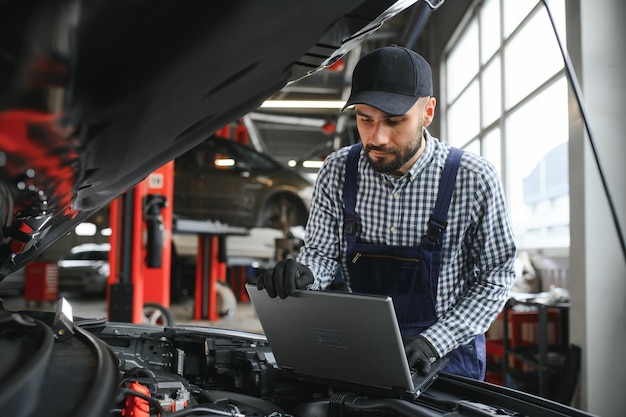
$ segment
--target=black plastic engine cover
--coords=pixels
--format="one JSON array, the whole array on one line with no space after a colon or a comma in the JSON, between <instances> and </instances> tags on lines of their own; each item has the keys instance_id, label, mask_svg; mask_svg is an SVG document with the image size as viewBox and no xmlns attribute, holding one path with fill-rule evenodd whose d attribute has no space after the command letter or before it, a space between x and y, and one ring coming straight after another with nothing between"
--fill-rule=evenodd
<instances>
[{"instance_id":1,"label":"black plastic engine cover","mask_svg":"<svg viewBox=\"0 0 626 417\"><path fill-rule=\"evenodd\" d=\"M0 409L3 415L15 417L44 416L51 417L96 417L108 415L113 405L117 388L118 374L116 362L111 352L104 343L92 335L79 328L74 328L74 336L64 341L57 341L50 325L51 313L41 313L39 319L25 314L7 312L0 310L0 349L3 357L0 363Z\"/></svg>"}]
</instances>

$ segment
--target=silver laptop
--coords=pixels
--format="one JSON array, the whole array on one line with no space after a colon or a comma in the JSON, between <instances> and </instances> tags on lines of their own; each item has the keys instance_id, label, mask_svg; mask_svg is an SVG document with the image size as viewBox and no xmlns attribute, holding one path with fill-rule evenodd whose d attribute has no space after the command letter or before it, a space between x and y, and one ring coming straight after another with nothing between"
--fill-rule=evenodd
<instances>
[{"instance_id":1,"label":"silver laptop","mask_svg":"<svg viewBox=\"0 0 626 417\"><path fill-rule=\"evenodd\" d=\"M447 362L447 358L440 359L433 364L431 373L426 377L418 375L409 368L391 297L351 294L326 291L298 291L292 296L285 299L270 298L265 290L259 291L255 285L247 284L246 288L278 364L285 373L301 379L333 384L342 388L356 388L380 395L411 399L417 398L437 377L439 372Z\"/></svg>"}]
</instances>

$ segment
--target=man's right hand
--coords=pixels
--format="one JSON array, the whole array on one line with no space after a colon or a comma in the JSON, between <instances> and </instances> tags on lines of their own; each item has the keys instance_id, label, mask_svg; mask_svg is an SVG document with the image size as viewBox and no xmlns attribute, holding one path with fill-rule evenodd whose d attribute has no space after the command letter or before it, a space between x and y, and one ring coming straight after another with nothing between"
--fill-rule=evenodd
<instances>
[{"instance_id":1,"label":"man's right hand","mask_svg":"<svg viewBox=\"0 0 626 417\"><path fill-rule=\"evenodd\" d=\"M428 375L431 369L431 364L435 362L438 358L438 355L435 349L429 341L422 336L418 335L419 336L407 336L403 338L403 340L409 366L416 369L419 374L423 376Z\"/></svg>"},{"instance_id":2,"label":"man's right hand","mask_svg":"<svg viewBox=\"0 0 626 417\"><path fill-rule=\"evenodd\" d=\"M279 262L271 269L263 273L257 280L257 287L260 291L265 288L268 294L272 298L278 296L282 299L293 294L296 289L305 289L315 281L312 273L309 268L304 265L299 263L292 259L288 259Z\"/></svg>"}]
</instances>

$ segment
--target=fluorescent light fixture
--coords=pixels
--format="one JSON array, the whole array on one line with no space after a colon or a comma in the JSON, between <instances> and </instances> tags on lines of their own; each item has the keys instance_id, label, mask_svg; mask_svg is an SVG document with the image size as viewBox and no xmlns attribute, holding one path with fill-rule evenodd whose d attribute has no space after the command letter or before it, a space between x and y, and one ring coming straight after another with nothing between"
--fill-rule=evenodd
<instances>
[{"instance_id":1,"label":"fluorescent light fixture","mask_svg":"<svg viewBox=\"0 0 626 417\"><path fill-rule=\"evenodd\" d=\"M267 100L259 107L264 108L285 108L290 109L297 108L304 109L308 108L323 109L341 109L345 106L345 101L337 100Z\"/></svg>"},{"instance_id":2,"label":"fluorescent light fixture","mask_svg":"<svg viewBox=\"0 0 626 417\"><path fill-rule=\"evenodd\" d=\"M93 236L95 235L97 231L97 227L94 223L84 222L79 224L75 227L75 234L79 236Z\"/></svg>"},{"instance_id":3,"label":"fluorescent light fixture","mask_svg":"<svg viewBox=\"0 0 626 417\"><path fill-rule=\"evenodd\" d=\"M101 232L100 232L102 236L111 236L112 234L112 229L110 228L106 228L102 229Z\"/></svg>"},{"instance_id":4,"label":"fluorescent light fixture","mask_svg":"<svg viewBox=\"0 0 626 417\"><path fill-rule=\"evenodd\" d=\"M318 169L322 167L323 161L317 160L306 160L302 162L302 166L305 168L318 168Z\"/></svg>"},{"instance_id":5,"label":"fluorescent light fixture","mask_svg":"<svg viewBox=\"0 0 626 417\"><path fill-rule=\"evenodd\" d=\"M230 158L217 158L219 159L215 159L214 164L215 162L215 166L220 167L231 167L235 166L235 162L234 159Z\"/></svg>"}]
</instances>

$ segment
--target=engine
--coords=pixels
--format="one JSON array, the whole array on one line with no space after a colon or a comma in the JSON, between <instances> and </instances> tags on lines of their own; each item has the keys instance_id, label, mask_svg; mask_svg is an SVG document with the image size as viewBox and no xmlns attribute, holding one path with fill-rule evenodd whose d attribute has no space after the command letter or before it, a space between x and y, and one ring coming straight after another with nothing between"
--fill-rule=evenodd
<instances>
[{"instance_id":1,"label":"engine","mask_svg":"<svg viewBox=\"0 0 626 417\"><path fill-rule=\"evenodd\" d=\"M280 370L265 337L252 334L204 328L168 328L164 329L133 325L108 323L103 326L88 326L89 330L110 346L118 362L120 377L119 393L114 415L143 417L196 415L211 416L330 416L334 415L353 416L366 414L393 416L397 415L426 416L433 412L421 405L397 399L376 399L320 383L300 380Z\"/></svg>"}]
</instances>

